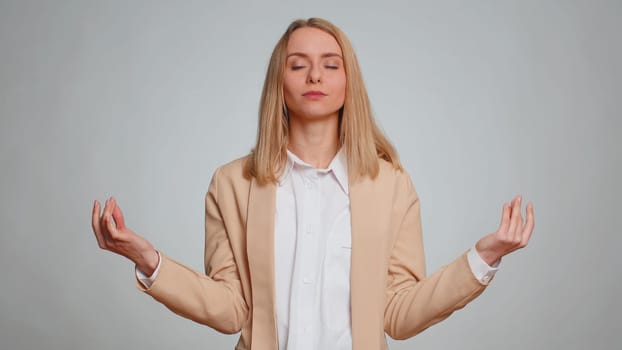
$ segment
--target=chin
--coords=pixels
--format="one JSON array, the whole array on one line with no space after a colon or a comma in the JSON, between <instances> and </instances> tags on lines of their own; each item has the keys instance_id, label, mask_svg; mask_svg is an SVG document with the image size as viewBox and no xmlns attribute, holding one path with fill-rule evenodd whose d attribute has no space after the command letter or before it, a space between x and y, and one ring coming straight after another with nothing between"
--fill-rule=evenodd
<instances>
[{"instance_id":1,"label":"chin","mask_svg":"<svg viewBox=\"0 0 622 350\"><path fill-rule=\"evenodd\" d=\"M340 108L312 108L314 107L321 107L319 106L310 106L311 108L304 108L300 110L295 113L305 119L321 119L333 117L338 116Z\"/></svg>"},{"instance_id":2,"label":"chin","mask_svg":"<svg viewBox=\"0 0 622 350\"><path fill-rule=\"evenodd\" d=\"M325 112L312 111L302 112L300 115L302 119L309 120L316 120L329 119L333 117L338 116L338 109L337 111Z\"/></svg>"}]
</instances>

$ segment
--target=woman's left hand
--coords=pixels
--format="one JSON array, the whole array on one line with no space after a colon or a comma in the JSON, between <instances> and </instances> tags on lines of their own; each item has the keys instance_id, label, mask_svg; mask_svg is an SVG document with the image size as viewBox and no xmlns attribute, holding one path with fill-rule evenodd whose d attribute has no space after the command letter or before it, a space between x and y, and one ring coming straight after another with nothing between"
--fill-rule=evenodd
<instances>
[{"instance_id":1,"label":"woman's left hand","mask_svg":"<svg viewBox=\"0 0 622 350\"><path fill-rule=\"evenodd\" d=\"M526 246L531 236L534 226L534 212L532 203L528 203L526 207L526 222L521 215L521 205L522 197L517 195L511 203L505 203L503 207L501 222L497 231L484 237L477 242L475 248L484 261L490 265L492 265L502 257L516 250Z\"/></svg>"}]
</instances>

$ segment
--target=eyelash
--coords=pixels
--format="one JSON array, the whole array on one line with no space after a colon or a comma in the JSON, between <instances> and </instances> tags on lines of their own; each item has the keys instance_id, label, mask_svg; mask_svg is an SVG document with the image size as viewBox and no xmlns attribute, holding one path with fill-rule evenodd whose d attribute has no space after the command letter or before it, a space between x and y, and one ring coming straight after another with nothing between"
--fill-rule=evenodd
<instances>
[{"instance_id":1,"label":"eyelash","mask_svg":"<svg viewBox=\"0 0 622 350\"><path fill-rule=\"evenodd\" d=\"M295 70L299 70L304 68L307 66L292 66L291 69L295 71ZM336 70L340 68L337 66L328 66L328 65L324 68Z\"/></svg>"}]
</instances>

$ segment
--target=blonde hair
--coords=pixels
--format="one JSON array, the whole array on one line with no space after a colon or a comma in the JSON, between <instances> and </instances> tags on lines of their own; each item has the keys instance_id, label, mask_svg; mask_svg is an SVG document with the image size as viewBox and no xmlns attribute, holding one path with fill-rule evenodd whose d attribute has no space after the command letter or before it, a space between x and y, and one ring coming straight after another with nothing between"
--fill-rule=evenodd
<instances>
[{"instance_id":1,"label":"blonde hair","mask_svg":"<svg viewBox=\"0 0 622 350\"><path fill-rule=\"evenodd\" d=\"M298 19L291 23L276 45L272 53L267 71L260 102L258 131L256 144L247 161L244 172L247 177L255 177L259 183L263 184L276 181L285 164L289 130L283 91L283 74L286 61L288 40L293 32L299 28L310 27L321 29L334 37L342 50L347 85L344 104L340 112L339 143L346 155L349 176L352 180L362 176L377 177L379 170L378 157L391 163L395 169L402 170L401 164L394 148L376 124L372 112L367 92L356 56L351 44L343 32L329 21L318 18Z\"/></svg>"}]
</instances>

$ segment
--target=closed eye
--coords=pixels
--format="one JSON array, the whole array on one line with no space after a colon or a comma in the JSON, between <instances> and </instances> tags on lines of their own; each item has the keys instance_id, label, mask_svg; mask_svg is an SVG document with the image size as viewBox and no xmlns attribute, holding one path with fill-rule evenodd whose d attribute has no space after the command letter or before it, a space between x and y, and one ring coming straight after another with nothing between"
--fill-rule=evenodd
<instances>
[{"instance_id":1,"label":"closed eye","mask_svg":"<svg viewBox=\"0 0 622 350\"><path fill-rule=\"evenodd\" d=\"M292 66L291 69L294 70L299 70L305 68L305 66Z\"/></svg>"}]
</instances>

